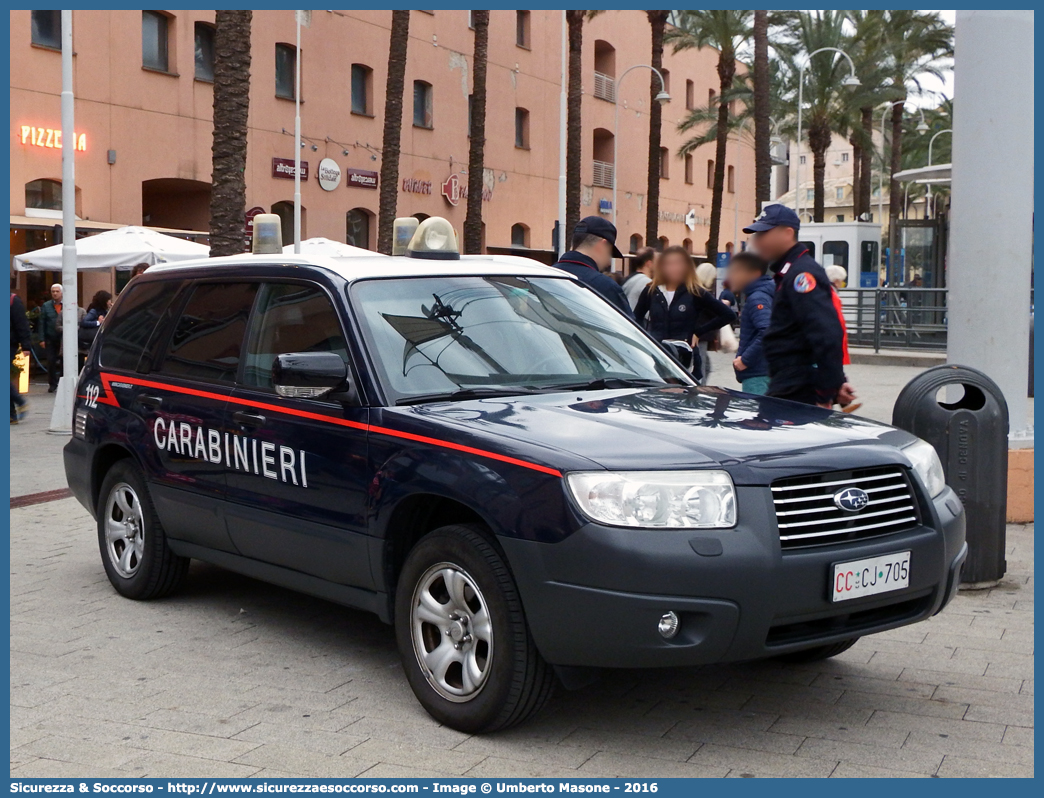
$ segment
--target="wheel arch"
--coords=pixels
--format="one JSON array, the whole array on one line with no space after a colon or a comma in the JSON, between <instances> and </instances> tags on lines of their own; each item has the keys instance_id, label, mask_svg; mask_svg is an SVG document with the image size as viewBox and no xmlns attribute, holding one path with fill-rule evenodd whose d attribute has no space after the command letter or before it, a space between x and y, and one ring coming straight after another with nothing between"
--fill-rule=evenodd
<instances>
[{"instance_id":1,"label":"wheel arch","mask_svg":"<svg viewBox=\"0 0 1044 798\"><path fill-rule=\"evenodd\" d=\"M101 487L106 475L116 463L128 458L140 467L138 460L131 449L116 443L108 443L98 448L92 459L90 485L92 509L97 516Z\"/></svg>"}]
</instances>

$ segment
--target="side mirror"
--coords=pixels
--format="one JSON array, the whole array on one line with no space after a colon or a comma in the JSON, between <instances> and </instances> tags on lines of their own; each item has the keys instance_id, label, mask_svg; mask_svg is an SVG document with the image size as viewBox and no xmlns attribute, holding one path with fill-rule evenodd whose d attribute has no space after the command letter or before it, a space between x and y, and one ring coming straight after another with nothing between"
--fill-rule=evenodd
<instances>
[{"instance_id":1,"label":"side mirror","mask_svg":"<svg viewBox=\"0 0 1044 798\"><path fill-rule=\"evenodd\" d=\"M668 353L687 370L691 369L693 362L693 349L690 344L682 340L665 340L661 343Z\"/></svg>"},{"instance_id":2,"label":"side mirror","mask_svg":"<svg viewBox=\"0 0 1044 798\"><path fill-rule=\"evenodd\" d=\"M293 398L317 398L343 387L347 380L347 367L344 361L338 354L331 352L282 353L276 357L272 367L273 384L278 395Z\"/></svg>"}]
</instances>

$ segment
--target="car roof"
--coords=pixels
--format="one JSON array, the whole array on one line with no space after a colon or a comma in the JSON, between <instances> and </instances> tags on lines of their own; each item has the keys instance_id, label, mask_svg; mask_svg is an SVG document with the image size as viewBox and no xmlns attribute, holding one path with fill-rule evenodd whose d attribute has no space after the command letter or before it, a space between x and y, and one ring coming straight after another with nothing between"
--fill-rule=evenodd
<instances>
[{"instance_id":1,"label":"car roof","mask_svg":"<svg viewBox=\"0 0 1044 798\"><path fill-rule=\"evenodd\" d=\"M458 259L448 260L375 255L338 258L310 255L265 254L261 255L247 254L161 264L148 268L147 274L151 276L163 273L184 277L183 272L199 273L220 268L224 270L230 267L267 267L301 266L319 268L334 273L347 281L364 279L439 276L468 276L477 274L503 276L546 277L572 277L567 272L521 256L491 255L466 255Z\"/></svg>"}]
</instances>

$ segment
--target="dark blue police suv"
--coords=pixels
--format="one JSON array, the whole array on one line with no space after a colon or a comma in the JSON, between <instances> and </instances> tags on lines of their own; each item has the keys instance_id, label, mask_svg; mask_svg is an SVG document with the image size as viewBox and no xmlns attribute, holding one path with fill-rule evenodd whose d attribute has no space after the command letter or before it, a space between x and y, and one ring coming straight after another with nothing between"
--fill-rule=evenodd
<instances>
[{"instance_id":1,"label":"dark blue police suv","mask_svg":"<svg viewBox=\"0 0 1044 798\"><path fill-rule=\"evenodd\" d=\"M519 258L456 257L452 236L425 222L406 257L321 258L277 254L241 256L153 268L130 282L107 317L78 382L73 438L65 450L66 479L77 498L96 517L102 565L118 593L140 601L169 595L185 583L192 558L373 613L393 625L406 674L419 702L438 720L462 731L491 731L522 721L545 704L557 675L569 686L589 668L679 666L779 656L806 660L837 655L863 635L916 622L939 612L955 593L966 551L963 511L930 444L889 426L813 407L696 385L678 361L604 300L561 271Z\"/></svg>"}]
</instances>

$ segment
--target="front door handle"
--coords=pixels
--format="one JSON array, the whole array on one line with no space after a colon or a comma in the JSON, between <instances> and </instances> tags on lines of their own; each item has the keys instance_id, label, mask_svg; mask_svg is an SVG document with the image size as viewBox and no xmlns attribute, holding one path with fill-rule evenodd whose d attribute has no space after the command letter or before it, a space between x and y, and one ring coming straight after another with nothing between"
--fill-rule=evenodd
<instances>
[{"instance_id":1,"label":"front door handle","mask_svg":"<svg viewBox=\"0 0 1044 798\"><path fill-rule=\"evenodd\" d=\"M158 409L162 403L162 398L157 396L141 394L137 396L137 402L142 405L154 409Z\"/></svg>"},{"instance_id":2,"label":"front door handle","mask_svg":"<svg viewBox=\"0 0 1044 798\"><path fill-rule=\"evenodd\" d=\"M244 426L256 427L260 427L264 425L266 421L265 416L260 414L246 411L237 411L231 416L234 422Z\"/></svg>"}]
</instances>

